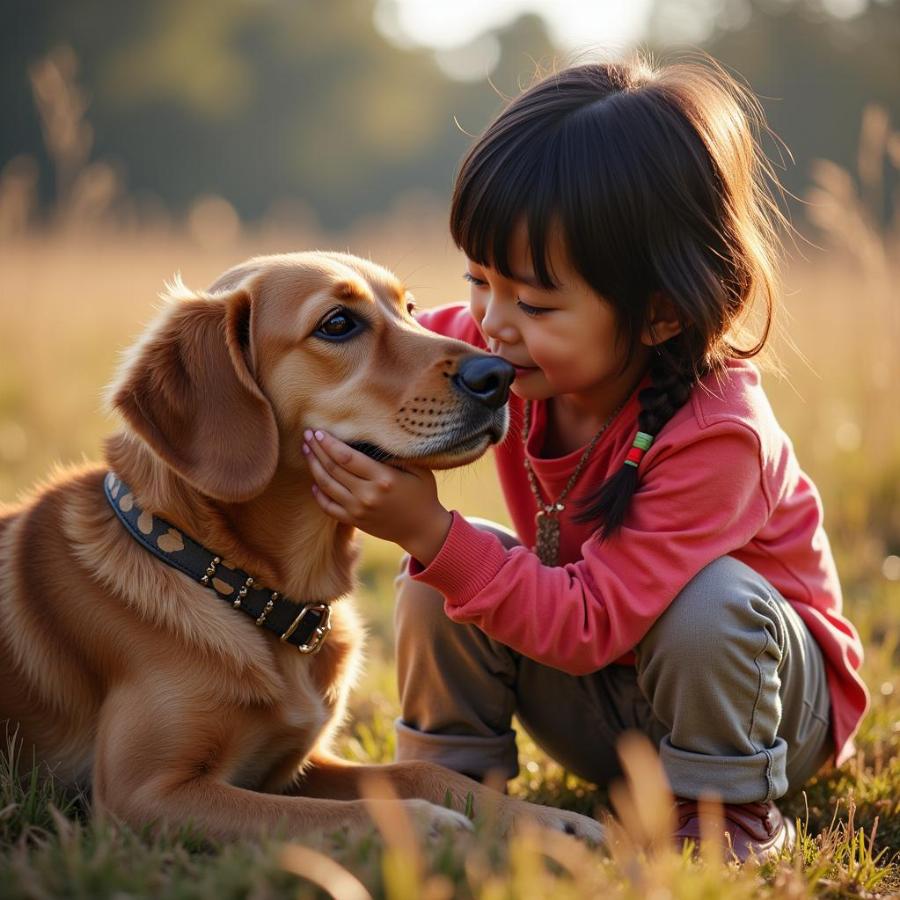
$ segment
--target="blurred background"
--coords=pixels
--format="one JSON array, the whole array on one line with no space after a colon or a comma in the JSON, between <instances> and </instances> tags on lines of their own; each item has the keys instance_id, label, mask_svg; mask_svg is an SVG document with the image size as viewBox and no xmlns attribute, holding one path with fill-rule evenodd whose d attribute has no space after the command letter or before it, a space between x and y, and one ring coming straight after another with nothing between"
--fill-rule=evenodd
<instances>
[{"instance_id":1,"label":"blurred background","mask_svg":"<svg viewBox=\"0 0 900 900\"><path fill-rule=\"evenodd\" d=\"M321 247L369 255L404 278L423 306L465 297L461 258L447 237L447 207L456 165L472 138L540 66L623 56L639 46L662 60L705 50L747 81L760 98L772 130L761 139L786 190L784 204L797 233L786 237L780 340L776 347L784 375L765 375L777 412L823 495L852 618L880 641L882 659L895 671L900 595L900 312L898 308L900 225L900 2L891 0L475 0L436 3L425 0L117 0L2 0L0 21L0 501L11 501L52 466L99 455L101 438L115 426L101 414L99 397L120 352L150 319L164 282L179 270L187 284L201 289L226 268L250 254ZM489 462L442 477L445 501L466 511L505 520ZM397 550L367 542L361 586L377 638L389 641L390 581ZM872 688L887 699L895 685L889 678Z\"/></svg>"},{"instance_id":2,"label":"blurred background","mask_svg":"<svg viewBox=\"0 0 900 900\"><path fill-rule=\"evenodd\" d=\"M429 0L155 0L5 1L0 16L0 106L3 110L0 156L9 176L31 179L37 203L27 213L44 220L54 204L79 202L78 216L115 214L120 223L213 213L202 197L221 197L243 224L274 220L343 230L365 216L382 216L406 196L427 196L444 205L460 154L507 97L529 81L535 66L568 56L622 55L634 44L661 51L680 46L705 49L744 78L762 98L772 127L791 151L793 163L770 141L767 148L784 165L783 184L799 195L810 185L812 160L824 157L845 168L855 168L860 125L867 105L894 113L900 106L900 7L891 0L516 0L433 2Z\"/></svg>"}]
</instances>

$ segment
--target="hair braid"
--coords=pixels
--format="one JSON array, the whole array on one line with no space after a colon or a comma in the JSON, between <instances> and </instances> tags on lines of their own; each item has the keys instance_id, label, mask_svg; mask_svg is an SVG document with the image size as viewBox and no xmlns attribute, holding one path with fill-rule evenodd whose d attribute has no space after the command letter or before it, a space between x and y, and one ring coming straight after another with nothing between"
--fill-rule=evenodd
<instances>
[{"instance_id":1,"label":"hair braid","mask_svg":"<svg viewBox=\"0 0 900 900\"><path fill-rule=\"evenodd\" d=\"M464 158L455 183L449 223L454 242L470 259L510 277L515 270L512 255L524 225L535 274L544 288L557 287L552 266L558 234L567 260L596 296L610 304L622 342L631 354L641 350L643 330L653 321L654 297L662 297L680 326L680 334L658 344L652 354L650 387L641 392L637 429L655 437L688 399L694 385L710 372L722 373L727 360L751 358L763 348L774 313L781 229L792 232L772 192L782 195L778 181L759 144L759 135L767 132L759 101L714 61L655 67L640 59L633 63L603 63L569 67L544 78L511 102L489 126ZM627 463L577 505L578 521L590 524L601 541L622 525L640 478L640 441ZM752 309L762 303L757 337Z\"/></svg>"},{"instance_id":2,"label":"hair braid","mask_svg":"<svg viewBox=\"0 0 900 900\"><path fill-rule=\"evenodd\" d=\"M665 425L688 400L698 377L698 373L673 365L674 359L670 354L656 356L649 369L652 384L639 392L641 410L638 416L638 430L656 437ZM621 526L632 497L639 483L639 467L623 464L620 469L605 480L599 488L577 503L582 510L574 517L577 522L600 522L598 533L600 541L605 540Z\"/></svg>"}]
</instances>

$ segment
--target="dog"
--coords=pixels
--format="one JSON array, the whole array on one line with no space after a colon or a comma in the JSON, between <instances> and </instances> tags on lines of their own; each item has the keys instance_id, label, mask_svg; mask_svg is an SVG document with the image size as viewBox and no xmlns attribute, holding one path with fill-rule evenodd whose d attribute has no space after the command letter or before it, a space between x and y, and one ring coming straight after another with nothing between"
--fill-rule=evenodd
<instances>
[{"instance_id":1,"label":"dog","mask_svg":"<svg viewBox=\"0 0 900 900\"><path fill-rule=\"evenodd\" d=\"M171 285L161 315L126 353L106 400L125 425L105 443L105 463L64 471L19 505L0 509L0 718L18 730L25 757L42 761L64 782L90 786L94 812L137 828L192 824L213 839L232 840L281 829L291 836L345 829L352 834L371 828L364 785L374 773L389 782L392 798L376 802L400 805L425 830L471 827L468 818L444 805L448 790L458 811L471 793L476 810L490 804L502 830L525 818L597 842L600 824L576 813L524 803L428 762L362 766L339 759L330 748L359 665L364 632L349 596L357 551L352 529L324 515L311 495L312 480L302 450L304 427L323 428L373 456L438 468L470 463L505 435L509 365L461 342L429 333L414 320L411 296L391 272L348 254L309 252L255 258L225 273L205 293Z\"/></svg>"}]
</instances>

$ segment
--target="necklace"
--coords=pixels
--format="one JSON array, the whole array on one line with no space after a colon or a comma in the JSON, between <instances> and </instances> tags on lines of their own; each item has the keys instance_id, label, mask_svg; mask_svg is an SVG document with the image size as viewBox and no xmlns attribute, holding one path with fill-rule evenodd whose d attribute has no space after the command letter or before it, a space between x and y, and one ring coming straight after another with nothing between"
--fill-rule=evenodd
<instances>
[{"instance_id":1,"label":"necklace","mask_svg":"<svg viewBox=\"0 0 900 900\"><path fill-rule=\"evenodd\" d=\"M526 401L524 407L523 441L525 445L524 464L531 489L538 506L538 511L535 518L537 529L534 550L544 566L554 566L558 564L560 533L559 515L565 508L563 502L572 489L586 464L591 453L602 435L624 406L624 402L617 407L604 422L586 447L567 483L554 503L545 503L540 487L527 454L527 445L531 424L531 403Z\"/></svg>"}]
</instances>

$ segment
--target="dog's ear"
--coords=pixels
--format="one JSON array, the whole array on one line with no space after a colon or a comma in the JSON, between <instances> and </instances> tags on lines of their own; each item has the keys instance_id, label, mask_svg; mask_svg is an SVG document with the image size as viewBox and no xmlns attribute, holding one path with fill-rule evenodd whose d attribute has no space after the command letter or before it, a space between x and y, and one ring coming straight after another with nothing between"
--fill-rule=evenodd
<instances>
[{"instance_id":1,"label":"dog's ear","mask_svg":"<svg viewBox=\"0 0 900 900\"><path fill-rule=\"evenodd\" d=\"M162 460L201 492L219 500L237 503L257 495L273 477L278 457L278 433L273 409L255 381L248 364L252 306L249 292L240 289L224 295L172 300L157 324L134 346L108 396L110 403Z\"/></svg>"}]
</instances>

